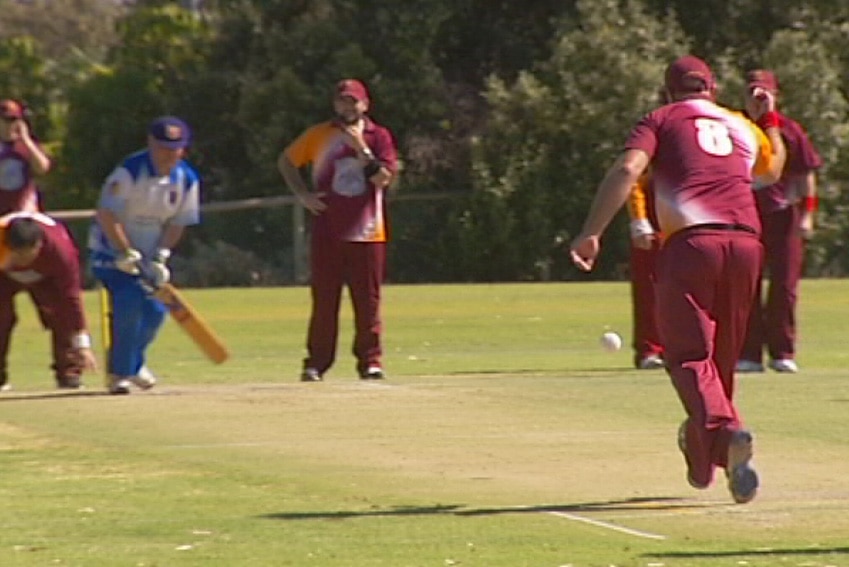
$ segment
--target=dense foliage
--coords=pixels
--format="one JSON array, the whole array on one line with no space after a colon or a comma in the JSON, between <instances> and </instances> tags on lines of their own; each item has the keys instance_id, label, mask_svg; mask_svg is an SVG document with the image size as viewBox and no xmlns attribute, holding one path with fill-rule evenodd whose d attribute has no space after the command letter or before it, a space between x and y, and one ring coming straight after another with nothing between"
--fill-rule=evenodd
<instances>
[{"instance_id":1,"label":"dense foliage","mask_svg":"<svg viewBox=\"0 0 849 567\"><path fill-rule=\"evenodd\" d=\"M849 236L849 153L849 6L837 0L790 1L714 0L693 3L688 0L409 0L401 4L372 0L209 0L205 2L80 0L5 2L0 16L0 95L24 98L32 108L36 132L56 159L56 167L44 184L48 209L92 208L103 178L122 155L143 145L145 124L157 113L176 113L192 123L195 139L190 157L203 174L205 202L288 194L274 167L276 156L305 126L329 116L330 85L346 75L364 79L373 91L373 115L396 133L403 161L400 194L445 195L448 199L395 202L390 273L392 281L491 281L583 278L567 262L564 246L579 228L596 185L634 120L651 107L666 63L688 51L709 60L719 77L721 102L738 107L742 102L742 73L756 65L774 68L782 81L782 109L805 125L827 163L820 175L822 207L818 234L809 247L808 275L845 275L849 269L845 245ZM293 219L285 208L210 214L178 253L182 268L199 285L245 285L293 280ZM602 263L591 278L623 277L627 256L624 213L606 237Z\"/></svg>"}]
</instances>

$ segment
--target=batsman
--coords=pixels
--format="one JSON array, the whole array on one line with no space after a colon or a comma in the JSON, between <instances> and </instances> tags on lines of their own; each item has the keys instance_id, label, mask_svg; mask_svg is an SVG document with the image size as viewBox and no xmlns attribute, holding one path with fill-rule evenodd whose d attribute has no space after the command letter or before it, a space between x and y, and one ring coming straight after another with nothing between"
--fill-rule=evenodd
<instances>
[{"instance_id":1,"label":"batsman","mask_svg":"<svg viewBox=\"0 0 849 567\"><path fill-rule=\"evenodd\" d=\"M157 288L169 282L170 272L167 263L173 249L182 238L185 227L199 223L199 193L200 177L190 164L183 159L190 142L190 129L184 121L174 116L164 116L154 120L149 126L147 134L147 147L126 157L107 178L102 188L95 219L89 234L90 259L93 272L110 296L112 313L111 343L108 356L108 387L111 394L129 394L132 384L144 390L152 388L158 380L146 365L146 352L164 322L168 308L151 293L151 287Z\"/></svg>"}]
</instances>

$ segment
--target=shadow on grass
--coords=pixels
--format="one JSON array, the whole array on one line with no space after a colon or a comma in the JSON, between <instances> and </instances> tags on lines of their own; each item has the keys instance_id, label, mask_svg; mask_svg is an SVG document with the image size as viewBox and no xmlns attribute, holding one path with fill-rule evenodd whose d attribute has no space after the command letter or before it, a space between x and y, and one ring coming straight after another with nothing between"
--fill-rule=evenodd
<instances>
[{"instance_id":1,"label":"shadow on grass","mask_svg":"<svg viewBox=\"0 0 849 567\"><path fill-rule=\"evenodd\" d=\"M491 369L462 370L445 372L443 376L488 376L505 377L509 376L524 377L536 377L540 376L561 377L568 373L568 378L577 378L601 375L607 375L621 377L624 372L631 378L633 374L648 375L659 373L665 373L664 369L646 370L636 370L631 364L621 366L609 366L573 369L543 369L521 368L507 369L503 368Z\"/></svg>"},{"instance_id":2,"label":"shadow on grass","mask_svg":"<svg viewBox=\"0 0 849 567\"><path fill-rule=\"evenodd\" d=\"M481 516L507 514L566 512L616 511L627 510L662 510L704 508L710 506L728 506L724 504L698 503L691 500L665 497L644 497L609 501L559 505L552 504L546 505L481 508L467 508L461 504L426 506L399 506L384 508L377 507L367 510L347 510L304 512L282 512L263 515L261 518L283 520L315 520L361 518L385 516L404 516L450 514L458 516Z\"/></svg>"},{"instance_id":3,"label":"shadow on grass","mask_svg":"<svg viewBox=\"0 0 849 567\"><path fill-rule=\"evenodd\" d=\"M640 555L647 558L669 559L737 557L741 558L748 557L811 556L823 556L833 554L849 554L849 547L838 547L834 548L809 548L803 549L795 548L779 549L781 548L769 549L707 552L681 552L649 553Z\"/></svg>"},{"instance_id":4,"label":"shadow on grass","mask_svg":"<svg viewBox=\"0 0 849 567\"><path fill-rule=\"evenodd\" d=\"M27 392L13 393L7 392L0 394L0 403L7 402L14 402L49 399L62 399L82 397L90 397L111 396L106 390L63 390L49 393L40 392L26 393Z\"/></svg>"}]
</instances>

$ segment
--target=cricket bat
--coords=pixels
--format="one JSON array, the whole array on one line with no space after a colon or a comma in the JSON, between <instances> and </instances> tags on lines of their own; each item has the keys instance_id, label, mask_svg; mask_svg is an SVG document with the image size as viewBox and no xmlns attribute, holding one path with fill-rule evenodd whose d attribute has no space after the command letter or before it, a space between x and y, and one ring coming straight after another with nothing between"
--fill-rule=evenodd
<instances>
[{"instance_id":1,"label":"cricket bat","mask_svg":"<svg viewBox=\"0 0 849 567\"><path fill-rule=\"evenodd\" d=\"M180 326L207 357L218 365L228 359L229 355L227 348L211 328L185 299L181 293L172 284L166 283L153 290L153 295L167 307L173 320Z\"/></svg>"}]
</instances>

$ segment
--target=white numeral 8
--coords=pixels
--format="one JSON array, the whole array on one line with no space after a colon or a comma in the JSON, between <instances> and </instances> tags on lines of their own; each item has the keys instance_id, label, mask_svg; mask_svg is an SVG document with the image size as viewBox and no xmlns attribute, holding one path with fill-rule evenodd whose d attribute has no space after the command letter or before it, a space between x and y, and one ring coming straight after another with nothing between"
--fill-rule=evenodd
<instances>
[{"instance_id":1,"label":"white numeral 8","mask_svg":"<svg viewBox=\"0 0 849 567\"><path fill-rule=\"evenodd\" d=\"M695 124L697 131L697 140L699 145L702 150L709 154L719 156L726 156L731 154L733 150L733 143L727 127L721 122L712 119L702 118L695 119Z\"/></svg>"}]
</instances>

